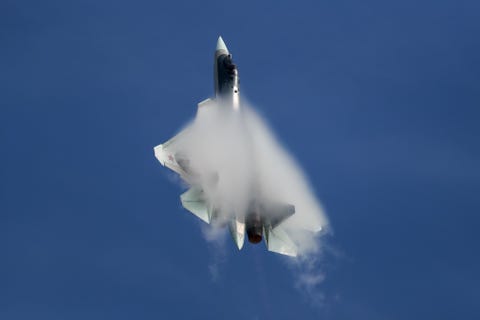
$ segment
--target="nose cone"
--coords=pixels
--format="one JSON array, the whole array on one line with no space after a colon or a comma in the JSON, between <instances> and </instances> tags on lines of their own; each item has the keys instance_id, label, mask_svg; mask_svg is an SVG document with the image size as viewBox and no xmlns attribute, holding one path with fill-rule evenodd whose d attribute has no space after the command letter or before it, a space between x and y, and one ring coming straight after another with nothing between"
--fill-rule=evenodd
<instances>
[{"instance_id":1,"label":"nose cone","mask_svg":"<svg viewBox=\"0 0 480 320\"><path fill-rule=\"evenodd\" d=\"M216 51L217 51L221 50L226 51L227 55L229 53L228 49L225 44L225 43L222 38L221 36L220 36L217 41Z\"/></svg>"}]
</instances>

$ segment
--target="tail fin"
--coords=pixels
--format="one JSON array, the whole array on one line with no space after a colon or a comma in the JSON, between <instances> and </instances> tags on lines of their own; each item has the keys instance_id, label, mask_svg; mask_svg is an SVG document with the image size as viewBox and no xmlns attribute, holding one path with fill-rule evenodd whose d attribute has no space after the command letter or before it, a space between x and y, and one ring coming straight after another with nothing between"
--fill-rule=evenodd
<instances>
[{"instance_id":1,"label":"tail fin","mask_svg":"<svg viewBox=\"0 0 480 320\"><path fill-rule=\"evenodd\" d=\"M241 250L243 246L244 242L245 234L245 225L244 218L242 217L235 217L230 220L229 225L229 229L232 237L239 250Z\"/></svg>"},{"instance_id":2,"label":"tail fin","mask_svg":"<svg viewBox=\"0 0 480 320\"><path fill-rule=\"evenodd\" d=\"M267 248L270 251L294 257L297 255L297 246L293 242L285 231L281 227L277 227L273 229L270 227L266 227L264 231L265 235L265 240Z\"/></svg>"}]
</instances>

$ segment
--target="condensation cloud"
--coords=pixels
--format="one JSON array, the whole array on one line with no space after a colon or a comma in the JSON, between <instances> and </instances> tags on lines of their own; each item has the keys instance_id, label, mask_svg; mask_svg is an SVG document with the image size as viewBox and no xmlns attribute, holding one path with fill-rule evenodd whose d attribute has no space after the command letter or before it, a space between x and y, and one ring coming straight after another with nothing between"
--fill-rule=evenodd
<instances>
[{"instance_id":1,"label":"condensation cloud","mask_svg":"<svg viewBox=\"0 0 480 320\"><path fill-rule=\"evenodd\" d=\"M184 155L189 162L189 167L194 174L187 184L201 186L208 201L227 215L245 215L252 200L259 197L295 205L295 214L281 224L298 247L299 254L307 255L318 250L318 231L328 229L328 219L320 203L316 198L305 175L295 160L280 143L266 123L254 110L251 106L244 105L238 110L218 104L214 104L199 109L197 116L176 139L175 149L178 154Z\"/></svg>"}]
</instances>

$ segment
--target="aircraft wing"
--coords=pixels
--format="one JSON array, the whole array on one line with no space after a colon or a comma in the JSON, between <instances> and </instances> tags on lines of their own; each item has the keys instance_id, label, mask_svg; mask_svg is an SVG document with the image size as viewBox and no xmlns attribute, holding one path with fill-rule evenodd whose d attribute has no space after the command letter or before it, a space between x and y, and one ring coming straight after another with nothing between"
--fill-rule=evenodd
<instances>
[{"instance_id":1,"label":"aircraft wing","mask_svg":"<svg viewBox=\"0 0 480 320\"><path fill-rule=\"evenodd\" d=\"M291 204L286 203L274 202L268 202L264 204L265 215L268 219L269 224L271 227L273 229L280 225L284 221L295 213L295 206Z\"/></svg>"},{"instance_id":2,"label":"aircraft wing","mask_svg":"<svg viewBox=\"0 0 480 320\"><path fill-rule=\"evenodd\" d=\"M204 110L207 110L212 106L216 104L215 100L211 98L209 98L202 101L198 104L197 114L197 118L200 114L202 114Z\"/></svg>"},{"instance_id":3,"label":"aircraft wing","mask_svg":"<svg viewBox=\"0 0 480 320\"><path fill-rule=\"evenodd\" d=\"M166 142L155 147L154 150L155 156L162 165L167 167L173 171L179 174L185 181L188 176L193 177L195 174L189 170L189 160L184 157L181 153L179 153L176 147L177 142L185 135L187 134L188 129L185 129ZM214 100L209 98L203 101L198 104L197 117L204 112L201 110L206 110L210 107L215 104Z\"/></svg>"},{"instance_id":4,"label":"aircraft wing","mask_svg":"<svg viewBox=\"0 0 480 320\"><path fill-rule=\"evenodd\" d=\"M179 162L179 157L176 150L175 145L176 141L184 134L184 130L166 142L155 147L154 150L155 156L162 165L167 167L173 171L181 175L182 177L186 175L186 173Z\"/></svg>"}]
</instances>

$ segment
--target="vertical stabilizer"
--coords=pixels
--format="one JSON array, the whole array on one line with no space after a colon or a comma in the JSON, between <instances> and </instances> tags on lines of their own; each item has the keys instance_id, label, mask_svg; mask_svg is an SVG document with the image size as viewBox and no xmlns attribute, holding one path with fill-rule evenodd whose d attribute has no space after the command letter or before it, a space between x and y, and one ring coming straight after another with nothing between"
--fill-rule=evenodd
<instances>
[{"instance_id":1,"label":"vertical stabilizer","mask_svg":"<svg viewBox=\"0 0 480 320\"><path fill-rule=\"evenodd\" d=\"M245 234L245 224L243 218L237 217L236 217L229 221L229 229L232 237L239 250L241 250L243 246L244 242Z\"/></svg>"}]
</instances>

